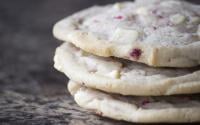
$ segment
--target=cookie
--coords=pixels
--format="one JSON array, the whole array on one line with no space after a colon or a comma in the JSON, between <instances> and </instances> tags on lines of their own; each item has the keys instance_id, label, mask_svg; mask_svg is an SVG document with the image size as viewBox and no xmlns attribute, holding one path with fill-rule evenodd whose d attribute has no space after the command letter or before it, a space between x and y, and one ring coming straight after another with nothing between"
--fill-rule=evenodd
<instances>
[{"instance_id":1,"label":"cookie","mask_svg":"<svg viewBox=\"0 0 200 125\"><path fill-rule=\"evenodd\" d=\"M74 97L77 104L82 107L98 114L102 116L107 117L114 119L121 120L138 123L179 123L200 122L200 95L189 95L158 97L150 97L124 96L106 93L104 92L88 88L80 85L72 81L68 82L68 89Z\"/></svg>"},{"instance_id":2,"label":"cookie","mask_svg":"<svg viewBox=\"0 0 200 125\"><path fill-rule=\"evenodd\" d=\"M121 59L100 57L87 53L76 47L72 44L67 42L62 45L56 49L54 60L55 63L54 66L56 69L62 72L74 81L81 83L88 87L97 89L102 90L107 92L116 93L124 95L171 95L175 94L200 93L200 67L187 68L181 69L183 68L156 68L150 67L146 65Z\"/></svg>"},{"instance_id":3,"label":"cookie","mask_svg":"<svg viewBox=\"0 0 200 125\"><path fill-rule=\"evenodd\" d=\"M125 2L100 6L95 6L74 14L62 20L55 24L53 31L55 37L61 40L73 43L78 47L88 52L99 56L108 57L113 56L143 63L156 67L192 67L200 64L200 6L183 1L175 0L149 0L148 2L143 0L136 0L136 2Z\"/></svg>"}]
</instances>

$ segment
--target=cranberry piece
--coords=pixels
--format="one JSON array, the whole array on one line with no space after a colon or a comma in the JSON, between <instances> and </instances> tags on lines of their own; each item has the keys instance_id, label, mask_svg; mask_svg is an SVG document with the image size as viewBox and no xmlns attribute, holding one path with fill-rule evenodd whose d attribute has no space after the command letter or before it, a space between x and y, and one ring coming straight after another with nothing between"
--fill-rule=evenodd
<instances>
[{"instance_id":1,"label":"cranberry piece","mask_svg":"<svg viewBox=\"0 0 200 125\"><path fill-rule=\"evenodd\" d=\"M143 100L141 104L142 104L143 107L145 105L151 102L148 100Z\"/></svg>"},{"instance_id":2,"label":"cranberry piece","mask_svg":"<svg viewBox=\"0 0 200 125\"><path fill-rule=\"evenodd\" d=\"M118 15L120 16L116 16L113 18L118 19L123 19L123 16Z\"/></svg>"},{"instance_id":3,"label":"cranberry piece","mask_svg":"<svg viewBox=\"0 0 200 125\"><path fill-rule=\"evenodd\" d=\"M130 54L132 57L138 60L140 57L142 53L141 49L136 48L134 49L133 50Z\"/></svg>"}]
</instances>

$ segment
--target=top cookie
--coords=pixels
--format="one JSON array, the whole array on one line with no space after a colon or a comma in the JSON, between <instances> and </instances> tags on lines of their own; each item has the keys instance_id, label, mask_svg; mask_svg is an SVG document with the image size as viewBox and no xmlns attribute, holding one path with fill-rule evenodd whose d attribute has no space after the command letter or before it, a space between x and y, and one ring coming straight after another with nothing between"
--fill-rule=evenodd
<instances>
[{"instance_id":1,"label":"top cookie","mask_svg":"<svg viewBox=\"0 0 200 125\"><path fill-rule=\"evenodd\" d=\"M122 58L147 64L151 66L160 67L192 67L200 64L200 6L183 1L173 0L136 0L136 2L129 2L117 3L113 5L99 6L95 6L77 13L60 21L55 24L53 32L56 38L65 41L71 42L80 48L88 52L101 56L108 57L112 56Z\"/></svg>"}]
</instances>

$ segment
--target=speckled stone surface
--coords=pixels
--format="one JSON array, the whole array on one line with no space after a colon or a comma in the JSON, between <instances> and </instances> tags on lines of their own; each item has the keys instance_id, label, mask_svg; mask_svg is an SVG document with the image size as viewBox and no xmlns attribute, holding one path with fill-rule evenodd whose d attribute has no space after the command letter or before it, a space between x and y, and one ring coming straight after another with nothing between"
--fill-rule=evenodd
<instances>
[{"instance_id":1,"label":"speckled stone surface","mask_svg":"<svg viewBox=\"0 0 200 125\"><path fill-rule=\"evenodd\" d=\"M53 68L53 56L55 48L61 43L52 37L52 27L55 22L71 13L98 3L99 4L103 4L115 1L117 0L61 0L57 1L53 0L1 0L0 3L0 125L55 125L100 125L128 125L129 123L117 121L97 116L77 106L69 94L66 89L67 78Z\"/></svg>"}]
</instances>

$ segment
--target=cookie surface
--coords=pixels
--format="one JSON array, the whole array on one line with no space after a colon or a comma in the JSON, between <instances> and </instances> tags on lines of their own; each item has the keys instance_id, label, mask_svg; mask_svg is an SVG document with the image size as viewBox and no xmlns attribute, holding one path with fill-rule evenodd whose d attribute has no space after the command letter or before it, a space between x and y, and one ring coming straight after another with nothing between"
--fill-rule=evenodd
<instances>
[{"instance_id":1,"label":"cookie surface","mask_svg":"<svg viewBox=\"0 0 200 125\"><path fill-rule=\"evenodd\" d=\"M123 96L110 94L84 87L72 81L68 82L68 89L73 96L77 104L84 108L88 109L102 116L103 116L119 120L123 120L131 122L148 123L156 123L165 122L169 123L182 122L180 123L187 122L196 122L200 121L200 99L199 95L192 95L188 96L184 95L180 96L156 97L145 97L127 96Z\"/></svg>"},{"instance_id":2,"label":"cookie surface","mask_svg":"<svg viewBox=\"0 0 200 125\"><path fill-rule=\"evenodd\" d=\"M62 72L74 81L81 83L88 87L102 90L108 92L116 93L126 95L170 95L177 94L196 93L200 93L200 67L188 68L183 69L173 68L155 68L151 67L135 62L127 62L127 60L121 60L114 58L107 58L95 56L85 52L77 48L73 45L67 42L57 48L54 59L54 67L58 70Z\"/></svg>"},{"instance_id":3,"label":"cookie surface","mask_svg":"<svg viewBox=\"0 0 200 125\"><path fill-rule=\"evenodd\" d=\"M183 1L173 0L151 0L147 2L146 0L136 0L136 2L126 2L103 6L95 6L82 11L64 19L55 24L53 32L55 37L61 40L70 42L74 44L78 47L88 52L101 56L108 57L113 56L143 63L157 67L192 67L200 64L200 16L200 6L191 4Z\"/></svg>"}]
</instances>

